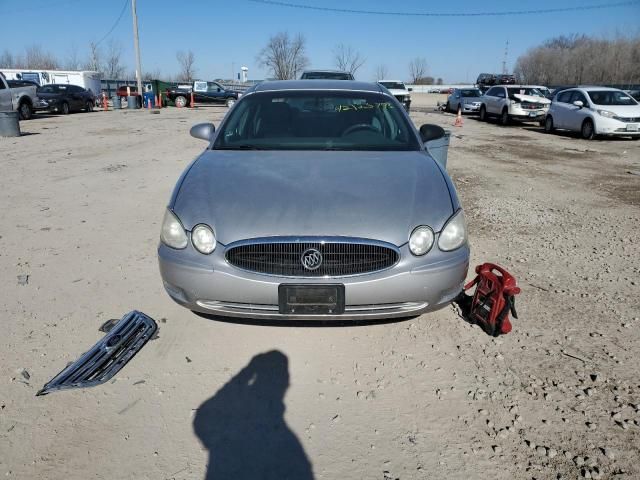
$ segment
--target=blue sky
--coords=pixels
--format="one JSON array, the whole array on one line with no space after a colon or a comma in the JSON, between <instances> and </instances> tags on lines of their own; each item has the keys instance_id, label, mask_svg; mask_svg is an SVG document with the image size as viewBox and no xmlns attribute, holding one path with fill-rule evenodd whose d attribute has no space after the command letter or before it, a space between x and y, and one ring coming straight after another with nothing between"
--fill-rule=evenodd
<instances>
[{"instance_id":1,"label":"blue sky","mask_svg":"<svg viewBox=\"0 0 640 480\"><path fill-rule=\"evenodd\" d=\"M262 79L268 74L256 63L256 56L272 34L282 31L304 34L307 40L307 53L314 68L334 68L332 50L341 42L363 53L367 60L356 76L363 80L372 80L377 65L386 65L391 78L407 79L409 60L423 56L428 62L430 75L443 78L446 82L473 81L481 71L500 71L506 43L509 39L508 65L511 70L518 55L548 38L562 34L583 33L595 35L640 34L640 3L611 9L586 10L525 16L458 18L378 16L322 12L253 3L247 0L222 1L208 0L138 0L138 9L143 71L160 69L163 74L177 74L176 50L191 50L195 53L197 76L204 79L227 78L242 65L249 67L249 78ZM88 55L88 43L102 38L113 25L123 6L125 0L0 0L0 49L22 53L26 46L38 44L63 60L75 46L82 59ZM450 2L351 0L290 0L294 3L340 8L412 12L472 12L569 7L616 2L616 0L541 0L531 1L495 0L488 2L461 0ZM122 44L124 62L132 71L134 62L131 13L129 8L103 46L112 38Z\"/></svg>"}]
</instances>

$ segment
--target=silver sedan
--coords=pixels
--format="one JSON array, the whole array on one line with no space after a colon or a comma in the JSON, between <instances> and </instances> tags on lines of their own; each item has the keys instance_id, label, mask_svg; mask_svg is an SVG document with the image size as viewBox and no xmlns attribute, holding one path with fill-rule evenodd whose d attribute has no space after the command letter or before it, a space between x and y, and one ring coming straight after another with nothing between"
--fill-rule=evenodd
<instances>
[{"instance_id":1,"label":"silver sedan","mask_svg":"<svg viewBox=\"0 0 640 480\"><path fill-rule=\"evenodd\" d=\"M482 93L479 89L473 88L466 88L464 89L456 88L448 97L446 105L446 111L457 113L459 109L463 113L475 113L479 111L481 105L480 98Z\"/></svg>"},{"instance_id":2,"label":"silver sedan","mask_svg":"<svg viewBox=\"0 0 640 480\"><path fill-rule=\"evenodd\" d=\"M470 260L464 214L447 170L429 155L428 145L442 141L442 128L424 124L418 132L400 103L379 85L358 82L310 81L263 82L249 90L229 111L217 131L211 123L193 126L191 134L208 142L208 148L182 173L164 215L158 251L160 270L167 293L180 304L194 311L221 316L259 319L348 320L379 319L412 316L447 306L461 292Z\"/></svg>"}]
</instances>

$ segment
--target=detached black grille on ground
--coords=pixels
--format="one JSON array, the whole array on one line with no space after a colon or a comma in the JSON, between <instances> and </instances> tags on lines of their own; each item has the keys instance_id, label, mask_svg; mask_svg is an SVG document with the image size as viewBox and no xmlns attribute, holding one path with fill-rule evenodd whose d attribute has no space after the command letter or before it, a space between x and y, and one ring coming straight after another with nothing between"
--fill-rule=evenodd
<instances>
[{"instance_id":1,"label":"detached black grille on ground","mask_svg":"<svg viewBox=\"0 0 640 480\"><path fill-rule=\"evenodd\" d=\"M153 336L158 328L155 321L140 311L132 311L126 315L114 325L102 339L76 361L70 364L42 388L36 395L44 395L57 390L95 386L107 382L131 360Z\"/></svg>"}]
</instances>

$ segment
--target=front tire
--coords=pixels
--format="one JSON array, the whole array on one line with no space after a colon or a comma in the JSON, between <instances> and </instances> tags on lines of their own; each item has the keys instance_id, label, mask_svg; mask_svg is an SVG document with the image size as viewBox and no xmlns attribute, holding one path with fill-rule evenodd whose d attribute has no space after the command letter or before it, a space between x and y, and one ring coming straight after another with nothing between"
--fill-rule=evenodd
<instances>
[{"instance_id":1,"label":"front tire","mask_svg":"<svg viewBox=\"0 0 640 480\"><path fill-rule=\"evenodd\" d=\"M68 103L67 102L63 102L61 105L60 110L63 115L68 115L70 112L70 108Z\"/></svg>"},{"instance_id":2,"label":"front tire","mask_svg":"<svg viewBox=\"0 0 640 480\"><path fill-rule=\"evenodd\" d=\"M500 122L502 126L507 126L509 123L510 118L509 120L508 110L506 108L501 112Z\"/></svg>"},{"instance_id":3,"label":"front tire","mask_svg":"<svg viewBox=\"0 0 640 480\"><path fill-rule=\"evenodd\" d=\"M229 109L230 108L235 104L236 100L236 99L231 97L226 100L226 105Z\"/></svg>"},{"instance_id":4,"label":"front tire","mask_svg":"<svg viewBox=\"0 0 640 480\"><path fill-rule=\"evenodd\" d=\"M177 96L174 101L176 107L181 108L183 108L187 106L188 104L187 98L183 96Z\"/></svg>"},{"instance_id":5,"label":"front tire","mask_svg":"<svg viewBox=\"0 0 640 480\"><path fill-rule=\"evenodd\" d=\"M32 118L33 112L32 106L27 102L25 101L26 102L22 102L19 106L19 115L21 120L28 120Z\"/></svg>"},{"instance_id":6,"label":"front tire","mask_svg":"<svg viewBox=\"0 0 640 480\"><path fill-rule=\"evenodd\" d=\"M544 129L546 133L552 133L554 130L553 120L551 116L547 116L544 123Z\"/></svg>"},{"instance_id":7,"label":"front tire","mask_svg":"<svg viewBox=\"0 0 640 480\"><path fill-rule=\"evenodd\" d=\"M483 104L480 108L479 117L480 121L487 121L487 115L486 108Z\"/></svg>"},{"instance_id":8,"label":"front tire","mask_svg":"<svg viewBox=\"0 0 640 480\"><path fill-rule=\"evenodd\" d=\"M585 119L582 125L581 130L581 134L582 138L586 140L590 140L594 139L595 135L595 130L593 122L591 119Z\"/></svg>"},{"instance_id":9,"label":"front tire","mask_svg":"<svg viewBox=\"0 0 640 480\"><path fill-rule=\"evenodd\" d=\"M85 111L87 112L91 112L94 110L94 106L93 102L89 101L87 101L85 105Z\"/></svg>"},{"instance_id":10,"label":"front tire","mask_svg":"<svg viewBox=\"0 0 640 480\"><path fill-rule=\"evenodd\" d=\"M446 112L450 112L451 111L450 106L450 104L447 100L447 103L445 105L445 109L444 111Z\"/></svg>"}]
</instances>

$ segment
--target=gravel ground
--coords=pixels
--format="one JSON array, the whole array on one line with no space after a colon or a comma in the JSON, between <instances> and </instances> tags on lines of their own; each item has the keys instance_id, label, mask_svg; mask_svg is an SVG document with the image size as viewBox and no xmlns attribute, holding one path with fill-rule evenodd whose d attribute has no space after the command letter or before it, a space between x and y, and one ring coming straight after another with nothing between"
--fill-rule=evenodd
<instances>
[{"instance_id":1,"label":"gravel ground","mask_svg":"<svg viewBox=\"0 0 640 480\"><path fill-rule=\"evenodd\" d=\"M0 473L6 478L86 479L91 478L182 479L269 478L264 470L279 471L277 478L475 479L640 478L640 378L637 365L640 318L640 248L640 142L627 140L584 141L569 135L546 135L536 126L484 124L466 116L463 128L452 127L455 116L432 111L437 95L414 95L412 117L417 124L438 123L452 130L449 169L466 209L474 265L488 260L500 263L516 275L522 288L513 333L495 340L459 318L453 308L402 322L350 327L274 327L209 321L175 305L163 291L155 257L159 223L176 178L205 144L188 136L188 128L197 121L220 121L225 108L166 109L156 116L144 111L98 112L55 117L42 115L22 125L25 137L0 140L2 219L0 226L0 312ZM35 398L35 391L100 337L99 325L132 309L140 309L159 321L159 335L108 385Z\"/></svg>"}]
</instances>

